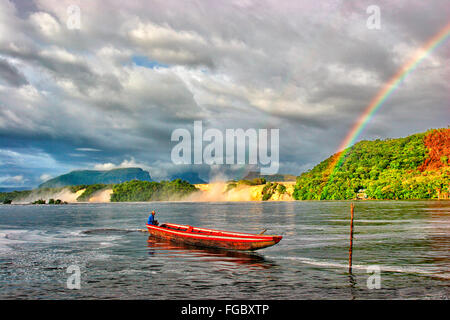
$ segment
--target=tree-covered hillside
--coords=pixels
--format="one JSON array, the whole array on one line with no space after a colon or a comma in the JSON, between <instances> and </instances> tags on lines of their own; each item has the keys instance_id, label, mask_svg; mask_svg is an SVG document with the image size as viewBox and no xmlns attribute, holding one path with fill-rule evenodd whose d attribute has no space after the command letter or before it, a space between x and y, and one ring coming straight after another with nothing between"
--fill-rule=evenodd
<instances>
[{"instance_id":1,"label":"tree-covered hillside","mask_svg":"<svg viewBox=\"0 0 450 320\"><path fill-rule=\"evenodd\" d=\"M450 128L445 129L435 129L422 133L412 135L405 138L369 141L362 141L347 149L326 159L311 170L300 175L297 179L296 187L293 195L295 199L306 200L324 200L353 199L357 198L357 194L361 194L370 199L427 199L448 198L450 175L449 159L450 145ZM343 153L341 161L337 161Z\"/></svg>"}]
</instances>

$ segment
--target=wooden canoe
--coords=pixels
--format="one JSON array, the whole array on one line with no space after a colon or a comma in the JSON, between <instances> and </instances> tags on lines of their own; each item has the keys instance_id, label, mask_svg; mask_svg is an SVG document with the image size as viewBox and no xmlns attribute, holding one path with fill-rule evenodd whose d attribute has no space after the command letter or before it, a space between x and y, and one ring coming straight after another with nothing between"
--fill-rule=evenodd
<instances>
[{"instance_id":1,"label":"wooden canoe","mask_svg":"<svg viewBox=\"0 0 450 320\"><path fill-rule=\"evenodd\" d=\"M282 238L282 236L276 235L261 235L246 233L231 232L227 231L202 228L192 227L192 226L167 223L159 226L151 225L147 225L148 231L152 236L174 242L203 247L237 250L256 250L272 246L278 243Z\"/></svg>"}]
</instances>

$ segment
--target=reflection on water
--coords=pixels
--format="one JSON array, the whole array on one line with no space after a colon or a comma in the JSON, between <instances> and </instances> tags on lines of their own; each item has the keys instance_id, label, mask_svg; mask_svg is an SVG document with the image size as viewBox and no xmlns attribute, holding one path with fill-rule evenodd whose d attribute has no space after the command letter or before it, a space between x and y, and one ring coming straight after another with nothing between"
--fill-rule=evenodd
<instances>
[{"instance_id":1,"label":"reflection on water","mask_svg":"<svg viewBox=\"0 0 450 320\"><path fill-rule=\"evenodd\" d=\"M148 236L148 253L150 256L157 255L164 255L169 256L175 259L182 257L184 258L188 257L205 262L219 262L235 264L246 266L250 268L260 268L267 269L275 266L274 262L255 252L251 252L206 248L202 248L190 245L175 243L162 239L154 238L156 237Z\"/></svg>"},{"instance_id":2,"label":"reflection on water","mask_svg":"<svg viewBox=\"0 0 450 320\"><path fill-rule=\"evenodd\" d=\"M348 276L349 287L350 289L351 300L352 300L356 299L357 285L356 277L351 273Z\"/></svg>"},{"instance_id":3,"label":"reflection on water","mask_svg":"<svg viewBox=\"0 0 450 320\"><path fill-rule=\"evenodd\" d=\"M443 273L447 275L450 280L450 224L449 213L448 209L444 206L429 205L428 209L431 213L429 218L431 233L430 231L428 237L430 240L430 257L433 261L434 264L441 266ZM447 255L436 254L432 253L443 252L447 251Z\"/></svg>"}]
</instances>

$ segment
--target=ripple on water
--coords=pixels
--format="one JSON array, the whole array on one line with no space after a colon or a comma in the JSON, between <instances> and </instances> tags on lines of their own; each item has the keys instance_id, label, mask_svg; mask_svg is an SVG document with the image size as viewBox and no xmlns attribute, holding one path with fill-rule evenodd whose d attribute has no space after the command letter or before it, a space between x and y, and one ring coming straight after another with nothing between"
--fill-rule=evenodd
<instances>
[{"instance_id":1,"label":"ripple on water","mask_svg":"<svg viewBox=\"0 0 450 320\"><path fill-rule=\"evenodd\" d=\"M332 202L249 203L180 203L86 204L50 208L46 206L0 206L0 298L89 298L150 298L155 299L200 298L225 299L229 298L308 299L319 299L438 298L448 292L450 240L448 234L450 223L450 202L356 202L353 276L348 276L348 202ZM247 232L258 232L266 228L270 234L281 234L285 237L278 245L253 253L214 250L186 247L150 238L143 232L149 208L157 209L159 221ZM66 290L67 267L74 264L81 266L82 290ZM380 267L383 287L379 290L366 289L367 267L374 264Z\"/></svg>"}]
</instances>

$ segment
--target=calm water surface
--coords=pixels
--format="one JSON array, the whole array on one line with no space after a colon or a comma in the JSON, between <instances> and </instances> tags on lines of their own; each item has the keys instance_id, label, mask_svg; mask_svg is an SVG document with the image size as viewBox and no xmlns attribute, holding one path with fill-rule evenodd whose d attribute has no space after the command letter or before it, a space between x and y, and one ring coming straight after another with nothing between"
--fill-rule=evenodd
<instances>
[{"instance_id":1,"label":"calm water surface","mask_svg":"<svg viewBox=\"0 0 450 320\"><path fill-rule=\"evenodd\" d=\"M78 204L60 206L0 205L0 299L7 299L227 299L375 299L447 299L450 295L450 201L384 202L357 202L355 211L354 266L353 275L347 272L349 233L349 202L329 202L161 203L130 203ZM252 253L206 250L183 247L153 239L138 230L146 227L147 211L157 209L159 221L186 224L202 227L257 233L266 228L268 233L284 235L283 240L278 245ZM69 265L78 265L81 270L81 290L66 289ZM381 289L367 289L367 266L378 265L381 271Z\"/></svg>"}]
</instances>

